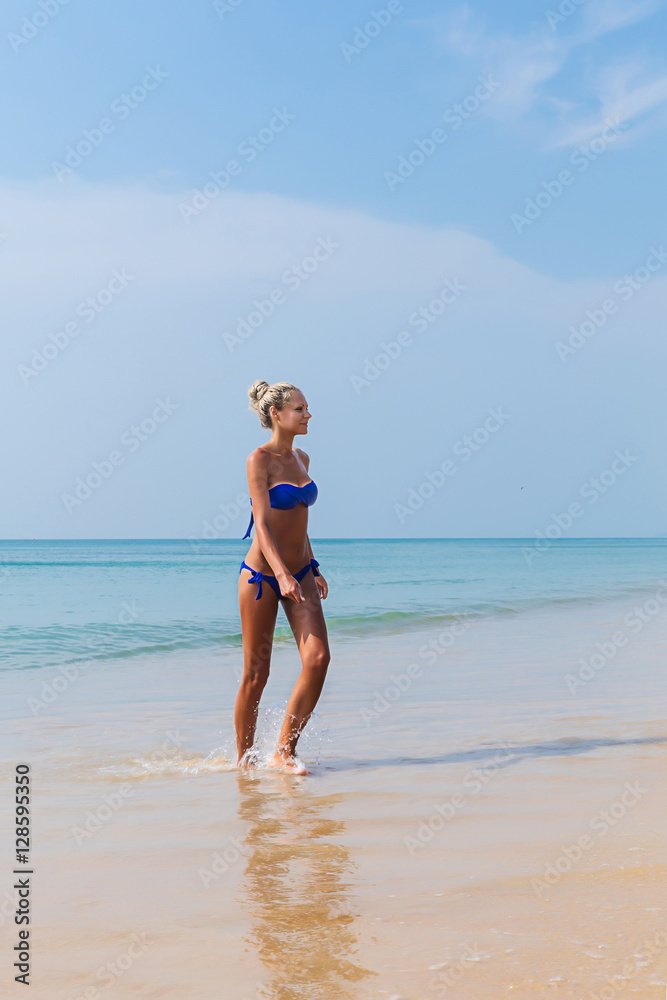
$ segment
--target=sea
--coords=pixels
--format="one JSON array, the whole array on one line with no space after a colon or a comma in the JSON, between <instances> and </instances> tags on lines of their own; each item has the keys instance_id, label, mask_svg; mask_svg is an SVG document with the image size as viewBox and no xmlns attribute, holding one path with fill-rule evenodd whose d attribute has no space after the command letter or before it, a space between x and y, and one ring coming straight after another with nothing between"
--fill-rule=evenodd
<instances>
[{"instance_id":1,"label":"sea","mask_svg":"<svg viewBox=\"0 0 667 1000\"><path fill-rule=\"evenodd\" d=\"M0 542L2 670L46 669L56 665L87 660L112 669L117 662L153 654L242 647L237 585L240 566L249 544L232 540L35 540ZM333 540L318 540L314 552L331 591L324 606L330 637L380 637L432 628L465 618L519 616L528 612L650 596L667 572L667 539L581 539L549 541L503 539ZM278 621L276 639L291 635L284 615Z\"/></svg>"},{"instance_id":2,"label":"sea","mask_svg":"<svg viewBox=\"0 0 667 1000\"><path fill-rule=\"evenodd\" d=\"M310 539L330 592L323 604L332 655L323 694L298 746L310 775L285 775L262 766L245 773L235 768L233 706L243 661L238 596L239 568L249 543L232 540L28 540L0 542L0 732L1 788L0 949L9 975L15 941L14 781L17 766L31 772L33 997L63 1000L131 997L170 1000L423 1000L435 997L594 1000L621 984L624 997L663 998L667 979L667 804L663 793L667 755L665 664L667 652L667 539ZM286 618L279 608L269 681L261 702L257 740L263 761L271 753L301 661Z\"/></svg>"}]
</instances>

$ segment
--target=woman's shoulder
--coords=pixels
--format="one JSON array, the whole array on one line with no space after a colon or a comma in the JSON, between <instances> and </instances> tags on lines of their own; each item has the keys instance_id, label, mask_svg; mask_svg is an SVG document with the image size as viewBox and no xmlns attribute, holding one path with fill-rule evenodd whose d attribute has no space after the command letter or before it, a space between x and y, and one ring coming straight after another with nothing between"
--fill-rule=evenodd
<instances>
[{"instance_id":1,"label":"woman's shoulder","mask_svg":"<svg viewBox=\"0 0 667 1000\"><path fill-rule=\"evenodd\" d=\"M310 460L308 454L300 448L295 448L295 450L298 454L304 463L307 470L309 465Z\"/></svg>"},{"instance_id":2,"label":"woman's shoulder","mask_svg":"<svg viewBox=\"0 0 667 1000\"><path fill-rule=\"evenodd\" d=\"M267 469L270 457L260 445L247 455L246 466L248 471L258 471Z\"/></svg>"}]
</instances>

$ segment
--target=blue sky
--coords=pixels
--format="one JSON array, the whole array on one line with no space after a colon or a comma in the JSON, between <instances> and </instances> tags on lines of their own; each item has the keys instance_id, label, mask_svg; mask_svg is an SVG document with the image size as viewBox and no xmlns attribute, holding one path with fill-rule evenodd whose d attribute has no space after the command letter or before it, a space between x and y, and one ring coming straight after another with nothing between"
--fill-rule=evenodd
<instances>
[{"instance_id":1,"label":"blue sky","mask_svg":"<svg viewBox=\"0 0 667 1000\"><path fill-rule=\"evenodd\" d=\"M324 5L217 1L190 5L37 1L16 3L1 15L4 156L0 184L6 351L1 384L10 426L4 462L14 486L3 499L4 537L199 537L217 514L219 537L240 537L245 529L245 456L267 437L247 408L247 387L257 379L293 381L304 389L314 415L306 443L321 497L311 512L312 537L534 537L560 519L563 537L665 534L664 406L665 218L663 172L667 106L666 5L655 0L443 5L414 0ZM275 288L283 295L269 316L256 315ZM568 528L561 514L574 502L583 506ZM259 321L246 339L236 331L252 314ZM431 485L447 460L456 466L441 485Z\"/></svg>"}]
</instances>

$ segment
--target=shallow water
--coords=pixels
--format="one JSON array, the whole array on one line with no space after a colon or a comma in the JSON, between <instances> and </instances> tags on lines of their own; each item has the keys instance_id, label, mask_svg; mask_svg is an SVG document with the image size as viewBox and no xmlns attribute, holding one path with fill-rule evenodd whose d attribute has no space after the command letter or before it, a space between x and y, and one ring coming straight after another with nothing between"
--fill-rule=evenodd
<instances>
[{"instance_id":1,"label":"shallow water","mask_svg":"<svg viewBox=\"0 0 667 1000\"><path fill-rule=\"evenodd\" d=\"M0 670L99 660L114 661L155 653L241 647L237 589L240 563L248 549L248 541L156 540L100 541L0 541L1 639ZM563 539L540 551L530 540L418 540L316 540L315 552L330 588L326 609L329 634L350 637L382 636L446 625L461 619L509 615L542 608L555 608L623 597L648 600L659 587L667 564L667 539ZM282 612L278 619L278 642L292 637Z\"/></svg>"},{"instance_id":2,"label":"shallow water","mask_svg":"<svg viewBox=\"0 0 667 1000\"><path fill-rule=\"evenodd\" d=\"M1 672L3 797L19 759L32 765L34 798L34 958L32 995L57 1000L123 997L254 1000L466 997L472 1000L548 997L588 1000L617 985L612 995L664 998L667 973L665 802L663 790L667 745L663 675L667 633L662 603L653 611L663 547L612 550L606 578L601 547L585 551L589 591L563 602L563 584L549 583L561 598L517 606L487 565L487 601L514 606L511 613L485 613L373 632L362 640L344 629L331 629L332 663L316 717L306 729L300 753L314 772L307 777L234 769L232 714L241 650L233 642L82 661L67 675L54 660ZM259 747L266 756L272 748L299 664L294 645L277 642L259 728ZM9 864L0 888L3 954L10 955L14 935ZM72 578L55 597L56 607L79 588L94 608L94 573L84 586ZM3 809L0 842L11 844L8 813ZM131 568L113 597L132 593ZM188 603L188 572L179 583ZM368 613L387 610L379 599ZM468 623L454 635L451 621Z\"/></svg>"}]
</instances>

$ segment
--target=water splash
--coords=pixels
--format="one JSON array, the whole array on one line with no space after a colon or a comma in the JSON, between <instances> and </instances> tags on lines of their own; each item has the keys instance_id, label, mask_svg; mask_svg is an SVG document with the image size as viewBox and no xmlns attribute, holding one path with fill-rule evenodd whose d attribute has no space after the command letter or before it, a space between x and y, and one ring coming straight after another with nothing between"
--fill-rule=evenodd
<instances>
[{"instance_id":1,"label":"water splash","mask_svg":"<svg viewBox=\"0 0 667 1000\"><path fill-rule=\"evenodd\" d=\"M259 711L254 745L245 753L243 759L259 769L268 769L268 765L275 752L288 704L285 700L270 703ZM299 737L297 761L316 766L320 765L325 748L332 743L328 728L318 713L314 711ZM204 762L221 757L228 759L235 759L233 736L208 754Z\"/></svg>"},{"instance_id":2,"label":"water splash","mask_svg":"<svg viewBox=\"0 0 667 1000\"><path fill-rule=\"evenodd\" d=\"M172 774L202 775L230 771L236 768L235 757L223 749L213 751L206 756L197 753L183 746L177 746L164 751L158 751L129 759L119 766L104 769L124 779L144 780L150 777Z\"/></svg>"},{"instance_id":3,"label":"water splash","mask_svg":"<svg viewBox=\"0 0 667 1000\"><path fill-rule=\"evenodd\" d=\"M221 743L207 752L200 753L182 743L164 744L158 749L144 751L137 755L101 768L113 780L129 780L140 781L152 777L177 774L198 776L233 771L237 769L235 736L232 731ZM257 769L268 769L269 761L275 752L287 705L287 701L277 701L266 706L259 714L255 745L245 754ZM304 757L306 765L319 766L325 747L332 742L322 718L314 712L299 738L297 761Z\"/></svg>"}]
</instances>

